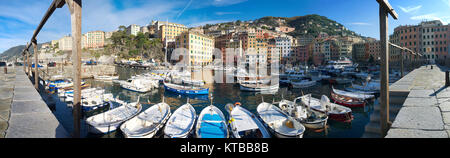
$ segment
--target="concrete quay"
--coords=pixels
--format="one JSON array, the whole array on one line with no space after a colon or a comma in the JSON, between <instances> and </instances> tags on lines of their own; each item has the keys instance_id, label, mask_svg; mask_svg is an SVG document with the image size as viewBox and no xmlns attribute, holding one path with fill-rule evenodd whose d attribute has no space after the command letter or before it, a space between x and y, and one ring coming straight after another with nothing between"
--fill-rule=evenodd
<instances>
[{"instance_id":1,"label":"concrete quay","mask_svg":"<svg viewBox=\"0 0 450 158\"><path fill-rule=\"evenodd\" d=\"M36 90L28 77L23 70L23 67L8 67L8 74L4 74L4 71L0 72L0 138L63 138L70 137L70 135L60 123Z\"/></svg>"},{"instance_id":2,"label":"concrete quay","mask_svg":"<svg viewBox=\"0 0 450 158\"><path fill-rule=\"evenodd\" d=\"M434 65L432 70L430 66L423 66L415 70L406 76L406 79L391 87L390 91L408 93L407 97L398 113L385 138L450 138L450 87L445 87L445 71L449 69L447 68Z\"/></svg>"}]
</instances>

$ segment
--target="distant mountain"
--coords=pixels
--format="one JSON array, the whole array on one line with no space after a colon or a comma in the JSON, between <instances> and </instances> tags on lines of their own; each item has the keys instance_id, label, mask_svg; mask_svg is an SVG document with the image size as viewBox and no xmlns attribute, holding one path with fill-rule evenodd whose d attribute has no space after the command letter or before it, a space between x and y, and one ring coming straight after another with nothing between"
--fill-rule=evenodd
<instances>
[{"instance_id":1,"label":"distant mountain","mask_svg":"<svg viewBox=\"0 0 450 158\"><path fill-rule=\"evenodd\" d=\"M1 54L0 53L0 58L8 60L16 57L21 58L22 56L21 52L25 49L26 45L18 45L20 46L16 46L9 49L5 51ZM32 45L29 50L31 54L34 54L34 51ZM37 45L38 49L41 47L42 43Z\"/></svg>"}]
</instances>

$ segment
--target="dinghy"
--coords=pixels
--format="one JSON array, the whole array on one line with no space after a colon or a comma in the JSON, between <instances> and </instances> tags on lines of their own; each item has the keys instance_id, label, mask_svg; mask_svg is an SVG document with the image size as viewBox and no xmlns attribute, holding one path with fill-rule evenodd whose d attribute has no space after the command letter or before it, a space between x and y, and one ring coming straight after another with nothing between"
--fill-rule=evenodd
<instances>
[{"instance_id":1,"label":"dinghy","mask_svg":"<svg viewBox=\"0 0 450 158\"><path fill-rule=\"evenodd\" d=\"M231 104L230 103L226 105L226 109L229 114L229 124L230 130L233 135L234 138L270 138L271 136L269 132L265 127L263 123L252 113L246 109L242 107L240 103L238 101L235 105Z\"/></svg>"},{"instance_id":2,"label":"dinghy","mask_svg":"<svg viewBox=\"0 0 450 158\"><path fill-rule=\"evenodd\" d=\"M129 120L122 124L120 128L126 138L150 138L154 137L157 132L161 129L169 118L171 114L170 106L164 102L164 97L162 102L152 106L147 109L135 117Z\"/></svg>"},{"instance_id":3,"label":"dinghy","mask_svg":"<svg viewBox=\"0 0 450 158\"><path fill-rule=\"evenodd\" d=\"M357 93L345 91L343 90L334 89L334 87L332 87L332 91L333 93L338 95L343 96L354 98L361 100L366 100L375 98L375 96L374 95L366 94Z\"/></svg>"},{"instance_id":4,"label":"dinghy","mask_svg":"<svg viewBox=\"0 0 450 158\"><path fill-rule=\"evenodd\" d=\"M265 102L263 102L258 105L257 110L258 113L260 117L264 122L271 132L276 136L280 138L302 138L305 130L305 127L299 122L295 119L289 116L283 112L277 107L272 104Z\"/></svg>"},{"instance_id":5,"label":"dinghy","mask_svg":"<svg viewBox=\"0 0 450 158\"><path fill-rule=\"evenodd\" d=\"M191 132L194 126L194 123L197 117L196 112L192 105L188 102L180 107L174 112L173 113L167 122L165 127L164 129L164 133L165 137L172 138L187 138L188 136Z\"/></svg>"},{"instance_id":6,"label":"dinghy","mask_svg":"<svg viewBox=\"0 0 450 158\"><path fill-rule=\"evenodd\" d=\"M122 123L130 119L135 116L141 111L142 107L140 103L139 102L139 96L137 102L129 103L125 103L118 107L99 114L89 117L86 119L86 123L90 125L89 128L89 132L94 133L100 134L103 133L107 133L115 131L120 125Z\"/></svg>"},{"instance_id":7,"label":"dinghy","mask_svg":"<svg viewBox=\"0 0 450 158\"><path fill-rule=\"evenodd\" d=\"M216 107L212 105L205 107L201 112L198 118L196 128L196 137L199 138L227 138L229 137L228 130L224 114Z\"/></svg>"},{"instance_id":8,"label":"dinghy","mask_svg":"<svg viewBox=\"0 0 450 158\"><path fill-rule=\"evenodd\" d=\"M290 116L296 119L303 124L306 128L313 129L321 129L325 128L327 121L328 117L325 113L312 110L304 105L302 104L297 105L297 100L301 101L301 97L294 99L294 102L284 99L281 100L278 105L282 110Z\"/></svg>"},{"instance_id":9,"label":"dinghy","mask_svg":"<svg viewBox=\"0 0 450 158\"><path fill-rule=\"evenodd\" d=\"M317 111L326 113L328 115L329 119L341 122L350 122L353 120L352 111L350 108L343 106L337 104L331 103L327 96L324 95L323 94L321 100L311 97L311 94L307 94L300 97L301 99L301 103L312 109Z\"/></svg>"}]
</instances>

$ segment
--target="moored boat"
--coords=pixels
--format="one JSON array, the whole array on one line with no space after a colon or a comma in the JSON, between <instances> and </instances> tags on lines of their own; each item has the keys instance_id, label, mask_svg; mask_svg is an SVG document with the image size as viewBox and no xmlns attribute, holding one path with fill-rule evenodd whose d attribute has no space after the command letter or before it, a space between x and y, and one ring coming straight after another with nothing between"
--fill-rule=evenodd
<instances>
[{"instance_id":1,"label":"moored boat","mask_svg":"<svg viewBox=\"0 0 450 158\"><path fill-rule=\"evenodd\" d=\"M305 130L305 127L299 122L295 119L289 116L280 109L272 104L265 102L263 102L258 105L257 110L259 116L263 121L265 124L274 135L280 138L302 138Z\"/></svg>"},{"instance_id":2,"label":"moored boat","mask_svg":"<svg viewBox=\"0 0 450 158\"><path fill-rule=\"evenodd\" d=\"M175 138L187 138L191 132L192 132L197 115L195 110L190 103L186 103L173 112L171 116L167 122L165 127L164 128L164 137Z\"/></svg>"},{"instance_id":3,"label":"moored boat","mask_svg":"<svg viewBox=\"0 0 450 158\"><path fill-rule=\"evenodd\" d=\"M126 138L150 138L154 137L157 132L161 129L169 118L171 114L170 106L166 103L165 103L163 98L163 101L150 107L135 117L129 120L122 124L120 128Z\"/></svg>"},{"instance_id":4,"label":"moored boat","mask_svg":"<svg viewBox=\"0 0 450 158\"><path fill-rule=\"evenodd\" d=\"M306 107L306 105L302 104L301 105L301 97L294 99L294 102L284 99L281 100L278 105L279 105L280 109L281 109L290 116L296 119L300 122L307 128L316 130L317 129L324 129L326 126L328 117L325 113L317 111L311 110L312 109ZM297 104L298 99L300 102L298 103Z\"/></svg>"},{"instance_id":5,"label":"moored boat","mask_svg":"<svg viewBox=\"0 0 450 158\"><path fill-rule=\"evenodd\" d=\"M223 113L216 107L212 105L209 105L202 110L198 117L198 118L196 126L196 137L199 138L227 138L229 137L227 125L225 117Z\"/></svg>"},{"instance_id":6,"label":"moored boat","mask_svg":"<svg viewBox=\"0 0 450 158\"><path fill-rule=\"evenodd\" d=\"M299 81L291 80L292 89L293 88L304 88L311 87L315 85L316 85L317 82L316 81L304 80Z\"/></svg>"},{"instance_id":7,"label":"moored boat","mask_svg":"<svg viewBox=\"0 0 450 158\"><path fill-rule=\"evenodd\" d=\"M321 99L320 100L311 96L311 94L309 94L301 96L301 103L314 110L326 113L328 115L329 119L334 120L340 122L350 122L353 120L352 111L350 108L343 106L337 104L331 103L327 96L323 95Z\"/></svg>"},{"instance_id":8,"label":"moored boat","mask_svg":"<svg viewBox=\"0 0 450 158\"><path fill-rule=\"evenodd\" d=\"M115 131L121 124L122 123L130 119L135 116L142 110L142 106L139 102L139 97L137 102L129 103L122 104L122 105L118 107L99 114L89 117L86 119L86 123L89 124L89 131L92 133L96 133L98 134L103 133L107 133Z\"/></svg>"},{"instance_id":9,"label":"moored boat","mask_svg":"<svg viewBox=\"0 0 450 158\"><path fill-rule=\"evenodd\" d=\"M200 95L204 95L209 93L209 88L198 87L190 86L186 86L178 85L170 83L164 83L164 86L165 90L172 92L183 94Z\"/></svg>"},{"instance_id":10,"label":"moored boat","mask_svg":"<svg viewBox=\"0 0 450 158\"><path fill-rule=\"evenodd\" d=\"M270 138L271 136L269 132L264 125L258 118L258 117L243 107L242 107L240 103L239 102L234 105L229 103L230 104L227 104L225 108L229 114L229 124L230 130L233 135L234 138Z\"/></svg>"},{"instance_id":11,"label":"moored boat","mask_svg":"<svg viewBox=\"0 0 450 158\"><path fill-rule=\"evenodd\" d=\"M365 100L365 96L355 95L357 94L351 93L347 93L344 91L335 90L333 87L331 93L331 98L335 103L348 107L364 107L366 104Z\"/></svg>"}]
</instances>

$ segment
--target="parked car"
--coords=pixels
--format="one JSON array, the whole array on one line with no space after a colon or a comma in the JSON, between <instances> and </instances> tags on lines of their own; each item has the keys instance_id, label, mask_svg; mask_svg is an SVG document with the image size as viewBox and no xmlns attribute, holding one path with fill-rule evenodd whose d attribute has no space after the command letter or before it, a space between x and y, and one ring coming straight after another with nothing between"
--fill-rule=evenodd
<instances>
[{"instance_id":1,"label":"parked car","mask_svg":"<svg viewBox=\"0 0 450 158\"><path fill-rule=\"evenodd\" d=\"M56 66L56 62L50 62L46 65L49 67L55 67Z\"/></svg>"},{"instance_id":2,"label":"parked car","mask_svg":"<svg viewBox=\"0 0 450 158\"><path fill-rule=\"evenodd\" d=\"M0 67L4 67L7 66L6 62L0 61Z\"/></svg>"}]
</instances>

